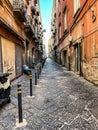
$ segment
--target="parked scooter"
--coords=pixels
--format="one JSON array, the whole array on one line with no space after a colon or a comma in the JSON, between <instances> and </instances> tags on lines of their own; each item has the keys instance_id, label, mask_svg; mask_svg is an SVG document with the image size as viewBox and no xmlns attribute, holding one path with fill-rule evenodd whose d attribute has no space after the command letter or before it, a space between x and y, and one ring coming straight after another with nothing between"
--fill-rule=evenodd
<instances>
[{"instance_id":1,"label":"parked scooter","mask_svg":"<svg viewBox=\"0 0 98 130\"><path fill-rule=\"evenodd\" d=\"M6 103L10 103L11 101L10 96L11 86L8 76L12 73L0 73L0 106Z\"/></svg>"}]
</instances>

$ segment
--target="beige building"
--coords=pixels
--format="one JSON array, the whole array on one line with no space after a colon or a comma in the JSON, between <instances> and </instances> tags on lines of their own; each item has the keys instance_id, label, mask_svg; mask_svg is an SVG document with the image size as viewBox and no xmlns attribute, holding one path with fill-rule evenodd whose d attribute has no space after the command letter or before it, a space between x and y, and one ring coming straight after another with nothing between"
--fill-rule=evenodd
<instances>
[{"instance_id":1,"label":"beige building","mask_svg":"<svg viewBox=\"0 0 98 130\"><path fill-rule=\"evenodd\" d=\"M54 60L57 61L58 61L58 53L57 55L58 51L57 49L58 37L58 31L57 26L58 28L58 22L57 18L58 14L58 0L54 0L53 3L52 15L51 26L51 35L52 49L53 47L52 51L52 55Z\"/></svg>"},{"instance_id":2,"label":"beige building","mask_svg":"<svg viewBox=\"0 0 98 130\"><path fill-rule=\"evenodd\" d=\"M52 46L53 41L52 38L49 38L48 45L48 56L51 57L52 57L53 49L53 44Z\"/></svg>"},{"instance_id":3,"label":"beige building","mask_svg":"<svg viewBox=\"0 0 98 130\"><path fill-rule=\"evenodd\" d=\"M23 64L26 64L30 66L33 61L33 57L35 61L38 61L40 57L39 57L42 50L39 49L40 44L42 44L42 25L41 21L40 8L39 1L33 0L0 0L0 72L7 72L7 69L10 68L12 69L12 74L10 78L13 79L16 77L20 76L22 73L22 68Z\"/></svg>"}]
</instances>

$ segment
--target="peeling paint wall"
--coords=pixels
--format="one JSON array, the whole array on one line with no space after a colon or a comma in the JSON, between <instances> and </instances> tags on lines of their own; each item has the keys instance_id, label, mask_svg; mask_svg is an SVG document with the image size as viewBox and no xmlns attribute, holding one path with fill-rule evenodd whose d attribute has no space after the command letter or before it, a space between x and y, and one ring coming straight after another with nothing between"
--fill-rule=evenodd
<instances>
[{"instance_id":1,"label":"peeling paint wall","mask_svg":"<svg viewBox=\"0 0 98 130\"><path fill-rule=\"evenodd\" d=\"M6 73L8 69L8 68L12 68L12 72L11 70L12 75L10 77L11 79L15 78L16 74L15 69L15 44L12 42L4 38L1 38L2 48L2 58L3 68L3 72L5 72Z\"/></svg>"}]
</instances>

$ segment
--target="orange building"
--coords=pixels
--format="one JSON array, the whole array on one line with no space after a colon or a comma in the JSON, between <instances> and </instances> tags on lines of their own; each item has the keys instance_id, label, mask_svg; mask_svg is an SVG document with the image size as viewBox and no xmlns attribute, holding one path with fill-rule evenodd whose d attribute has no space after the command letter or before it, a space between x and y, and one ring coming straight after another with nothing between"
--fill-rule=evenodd
<instances>
[{"instance_id":1,"label":"orange building","mask_svg":"<svg viewBox=\"0 0 98 130\"><path fill-rule=\"evenodd\" d=\"M31 0L0 0L0 72L7 72L8 67L12 68L12 74L10 78L13 79L16 77L20 76L22 73L22 68L23 64L27 64L27 65L31 66L31 64L34 60L38 60L40 51L38 48L38 47L41 42L42 45L42 26L41 22L40 9L39 2L36 0L35 1Z\"/></svg>"},{"instance_id":2,"label":"orange building","mask_svg":"<svg viewBox=\"0 0 98 130\"><path fill-rule=\"evenodd\" d=\"M58 11L59 9L58 17L59 25L58 23L59 38L58 47L60 60L62 65L66 66L66 67L80 75L81 75L92 82L96 84L98 84L98 45L97 41L98 37L98 16L97 18L98 12L98 1L96 0L75 0L71 1L67 0L59 0L58 6L59 4Z\"/></svg>"}]
</instances>

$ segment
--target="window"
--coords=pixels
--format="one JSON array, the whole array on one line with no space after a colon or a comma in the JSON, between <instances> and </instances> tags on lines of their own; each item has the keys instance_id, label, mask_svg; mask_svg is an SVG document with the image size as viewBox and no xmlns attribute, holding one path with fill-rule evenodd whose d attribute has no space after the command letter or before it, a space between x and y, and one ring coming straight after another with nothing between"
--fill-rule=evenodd
<instances>
[{"instance_id":1,"label":"window","mask_svg":"<svg viewBox=\"0 0 98 130\"><path fill-rule=\"evenodd\" d=\"M66 7L64 10L64 32L67 28L67 22L66 11Z\"/></svg>"},{"instance_id":2,"label":"window","mask_svg":"<svg viewBox=\"0 0 98 130\"><path fill-rule=\"evenodd\" d=\"M59 38L61 38L61 24L59 27Z\"/></svg>"},{"instance_id":3,"label":"window","mask_svg":"<svg viewBox=\"0 0 98 130\"><path fill-rule=\"evenodd\" d=\"M74 13L76 13L76 12L80 7L80 0L74 0Z\"/></svg>"},{"instance_id":4,"label":"window","mask_svg":"<svg viewBox=\"0 0 98 130\"><path fill-rule=\"evenodd\" d=\"M13 4L13 0L9 0L11 4Z\"/></svg>"}]
</instances>

